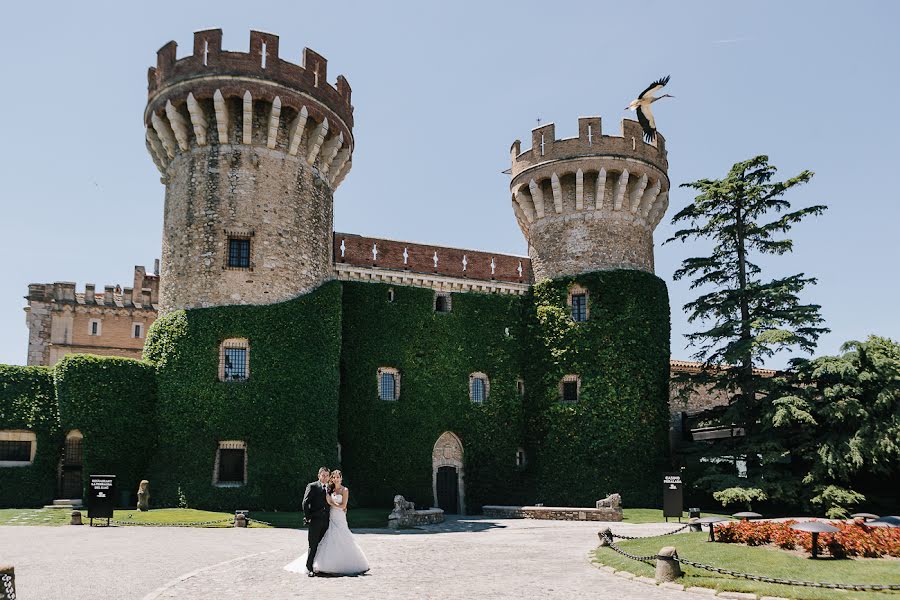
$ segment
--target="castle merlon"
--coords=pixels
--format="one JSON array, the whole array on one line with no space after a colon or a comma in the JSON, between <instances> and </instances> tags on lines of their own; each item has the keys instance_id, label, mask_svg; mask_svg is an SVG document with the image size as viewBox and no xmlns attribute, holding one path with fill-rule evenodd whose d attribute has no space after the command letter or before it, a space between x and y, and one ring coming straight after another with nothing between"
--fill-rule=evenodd
<instances>
[{"instance_id":1,"label":"castle merlon","mask_svg":"<svg viewBox=\"0 0 900 600\"><path fill-rule=\"evenodd\" d=\"M529 284L533 282L531 262L527 257L377 238L334 232L333 239L334 246L333 253L335 265L347 264L361 267L437 275L476 280Z\"/></svg>"}]
</instances>

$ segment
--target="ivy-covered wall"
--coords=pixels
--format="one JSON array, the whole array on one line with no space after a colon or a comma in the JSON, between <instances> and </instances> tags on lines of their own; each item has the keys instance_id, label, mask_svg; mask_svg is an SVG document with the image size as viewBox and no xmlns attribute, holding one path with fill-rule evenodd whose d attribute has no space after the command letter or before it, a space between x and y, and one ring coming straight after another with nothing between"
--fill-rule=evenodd
<instances>
[{"instance_id":1,"label":"ivy-covered wall","mask_svg":"<svg viewBox=\"0 0 900 600\"><path fill-rule=\"evenodd\" d=\"M156 415L156 384L154 367L148 363L128 358L75 354L64 356L53 370L62 432L78 429L83 436L83 471L85 487L90 474L116 474L117 502L122 491L135 497L139 482L147 477L148 467L155 450L157 436Z\"/></svg>"},{"instance_id":2,"label":"ivy-covered wall","mask_svg":"<svg viewBox=\"0 0 900 600\"><path fill-rule=\"evenodd\" d=\"M33 463L29 466L0 468L0 508L41 506L53 500L55 492L60 439L59 418L54 391L52 369L45 367L16 366L0 365L0 430L27 430L35 432L37 446Z\"/></svg>"},{"instance_id":3,"label":"ivy-covered wall","mask_svg":"<svg viewBox=\"0 0 900 600\"><path fill-rule=\"evenodd\" d=\"M635 270L611 270L536 283L526 317L527 343L525 367L528 447L536 450L534 464L535 500L548 505L589 506L609 493L621 493L626 506L657 506L661 498L661 474L668 464L668 401L670 322L666 284L655 275ZM568 288L575 283L588 291L588 321L577 323L571 320L568 305ZM581 377L580 398L576 404L559 403L559 383L566 374L577 374Z\"/></svg>"},{"instance_id":4,"label":"ivy-covered wall","mask_svg":"<svg viewBox=\"0 0 900 600\"><path fill-rule=\"evenodd\" d=\"M159 318L148 332L144 357L157 365L159 449L154 459L151 478L153 502L158 505L177 506L180 489L190 507L229 510L240 508L299 510L305 485L314 478L319 466L336 464L340 342L341 338L341 285L333 281L297 299L267 306L231 306L172 312ZM239 440L247 442L247 485L235 488L221 488L211 485L218 441ZM249 380L242 382L218 381L220 343L227 338L249 339Z\"/></svg>"},{"instance_id":5,"label":"ivy-covered wall","mask_svg":"<svg viewBox=\"0 0 900 600\"><path fill-rule=\"evenodd\" d=\"M322 465L342 467L355 506L388 506L398 492L422 506L432 505L432 450L441 433L452 431L463 443L466 510L476 513L483 504L535 503L589 506L608 493L620 492L627 506L656 506L661 494L660 473L668 464L669 307L665 284L652 274L622 269L538 283L527 296L453 293L450 313L435 313L433 290L362 282L330 282L295 300L264 306L233 306L172 312L159 318L148 333L143 361L80 355L66 357L54 369L0 367L0 428L24 428L38 431L38 456L33 467L0 470L0 505L42 504L52 498L63 430L78 429L84 434L84 474L103 471L118 474L120 490L134 491L141 478L150 478L154 506L176 506L182 497L192 507L232 511L236 508L298 510L305 485ZM218 442L235 440L247 442L247 484L240 487L214 487L213 472ZM221 342L229 337L249 340L250 378L243 382L218 381ZM400 371L400 396L395 402L378 399L377 368L390 366ZM569 286L576 283L588 292L589 321L573 323L567 301ZM485 373L490 381L488 398L480 406L469 399L469 374ZM560 403L560 380L569 373L581 377L580 400L573 404ZM525 448L526 466L517 466L518 448ZM519 377L524 378L524 397L516 389Z\"/></svg>"},{"instance_id":6,"label":"ivy-covered wall","mask_svg":"<svg viewBox=\"0 0 900 600\"><path fill-rule=\"evenodd\" d=\"M524 444L522 402L515 385L521 373L522 325L522 298L507 295L453 294L450 313L436 313L433 308L433 290L394 285L393 301L389 301L388 284L345 282L343 304L343 344L341 352L340 431L345 479L355 501L364 506L389 506L397 493L425 507L433 505L432 476L432 450L440 434L449 430L461 438L464 452L464 479L467 511L474 512L487 503L519 503L527 500L526 475L516 467L516 449ZM377 368L390 366L400 371L400 395L396 402L378 399ZM479 371L489 376L489 397L482 405L472 403L469 394L469 374Z\"/></svg>"}]
</instances>

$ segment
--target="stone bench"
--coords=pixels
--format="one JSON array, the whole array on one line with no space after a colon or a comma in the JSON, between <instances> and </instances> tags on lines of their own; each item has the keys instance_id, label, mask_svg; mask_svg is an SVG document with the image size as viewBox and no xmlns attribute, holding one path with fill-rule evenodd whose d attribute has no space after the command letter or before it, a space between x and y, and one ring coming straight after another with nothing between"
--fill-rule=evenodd
<instances>
[{"instance_id":1,"label":"stone bench","mask_svg":"<svg viewBox=\"0 0 900 600\"><path fill-rule=\"evenodd\" d=\"M440 523L444 522L444 510L437 508L411 511L401 516L390 515L388 522L389 528L396 529L432 524Z\"/></svg>"},{"instance_id":2,"label":"stone bench","mask_svg":"<svg viewBox=\"0 0 900 600\"><path fill-rule=\"evenodd\" d=\"M619 522L623 520L622 508L616 507L592 508L570 507L518 506L486 505L482 508L484 516L498 518L523 518L553 520L584 521L608 521Z\"/></svg>"}]
</instances>

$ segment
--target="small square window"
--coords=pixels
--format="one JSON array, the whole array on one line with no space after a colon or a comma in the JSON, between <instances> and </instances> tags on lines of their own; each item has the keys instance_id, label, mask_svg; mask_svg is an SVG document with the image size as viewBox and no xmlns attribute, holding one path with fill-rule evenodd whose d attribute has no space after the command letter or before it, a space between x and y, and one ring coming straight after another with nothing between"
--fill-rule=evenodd
<instances>
[{"instance_id":1,"label":"small square window","mask_svg":"<svg viewBox=\"0 0 900 600\"><path fill-rule=\"evenodd\" d=\"M483 379L477 378L472 379L471 401L477 404L481 404L484 402L485 392L485 383Z\"/></svg>"},{"instance_id":2,"label":"small square window","mask_svg":"<svg viewBox=\"0 0 900 600\"><path fill-rule=\"evenodd\" d=\"M218 479L219 483L244 483L244 466L246 453L245 449L220 449L219 472Z\"/></svg>"},{"instance_id":3,"label":"small square window","mask_svg":"<svg viewBox=\"0 0 900 600\"><path fill-rule=\"evenodd\" d=\"M219 379L222 381L246 381L249 377L249 344L246 339L236 338L224 340L220 346Z\"/></svg>"},{"instance_id":4,"label":"small square window","mask_svg":"<svg viewBox=\"0 0 900 600\"><path fill-rule=\"evenodd\" d=\"M587 320L587 298L586 294L573 294L571 297L571 314L573 321L582 322Z\"/></svg>"},{"instance_id":5,"label":"small square window","mask_svg":"<svg viewBox=\"0 0 900 600\"><path fill-rule=\"evenodd\" d=\"M381 373L380 400L395 400L395 379L393 373Z\"/></svg>"},{"instance_id":6,"label":"small square window","mask_svg":"<svg viewBox=\"0 0 900 600\"><path fill-rule=\"evenodd\" d=\"M562 401L565 403L574 403L578 401L578 396L577 381L568 381L563 383L563 388Z\"/></svg>"},{"instance_id":7,"label":"small square window","mask_svg":"<svg viewBox=\"0 0 900 600\"><path fill-rule=\"evenodd\" d=\"M442 313L449 313L451 310L451 297L449 293L443 292L438 292L435 296L435 301L434 308L435 312Z\"/></svg>"},{"instance_id":8,"label":"small square window","mask_svg":"<svg viewBox=\"0 0 900 600\"><path fill-rule=\"evenodd\" d=\"M228 238L228 253L227 266L230 268L235 268L248 269L250 266L250 238Z\"/></svg>"}]
</instances>

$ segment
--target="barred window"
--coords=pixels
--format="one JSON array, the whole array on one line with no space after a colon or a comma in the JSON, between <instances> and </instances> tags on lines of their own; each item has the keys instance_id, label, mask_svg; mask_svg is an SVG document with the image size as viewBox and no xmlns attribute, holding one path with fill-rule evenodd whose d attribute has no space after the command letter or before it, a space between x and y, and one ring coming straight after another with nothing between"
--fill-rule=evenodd
<instances>
[{"instance_id":1,"label":"barred window","mask_svg":"<svg viewBox=\"0 0 900 600\"><path fill-rule=\"evenodd\" d=\"M478 372L470 374L469 379L470 400L476 404L481 404L487 399L489 392L489 380L486 374Z\"/></svg>"},{"instance_id":2,"label":"barred window","mask_svg":"<svg viewBox=\"0 0 900 600\"><path fill-rule=\"evenodd\" d=\"M587 320L587 314L586 310L587 304L587 299L585 294L572 294L572 317L573 321L580 322Z\"/></svg>"},{"instance_id":3,"label":"barred window","mask_svg":"<svg viewBox=\"0 0 900 600\"><path fill-rule=\"evenodd\" d=\"M222 381L246 381L249 377L249 342L245 339L227 339L221 343L220 352L219 379Z\"/></svg>"},{"instance_id":4,"label":"barred window","mask_svg":"<svg viewBox=\"0 0 900 600\"><path fill-rule=\"evenodd\" d=\"M579 400L580 386L580 378L576 375L566 375L560 383L560 401L564 403L575 403Z\"/></svg>"},{"instance_id":5,"label":"barred window","mask_svg":"<svg viewBox=\"0 0 900 600\"><path fill-rule=\"evenodd\" d=\"M250 238L228 238L228 255L227 266L231 268L250 268Z\"/></svg>"},{"instance_id":6,"label":"barred window","mask_svg":"<svg viewBox=\"0 0 900 600\"><path fill-rule=\"evenodd\" d=\"M387 367L382 367L377 370L378 392L379 400L392 401L399 399L400 387L400 379L398 369Z\"/></svg>"},{"instance_id":7,"label":"barred window","mask_svg":"<svg viewBox=\"0 0 900 600\"><path fill-rule=\"evenodd\" d=\"M31 441L22 441L0 440L0 461L6 461L29 462L31 459Z\"/></svg>"},{"instance_id":8,"label":"barred window","mask_svg":"<svg viewBox=\"0 0 900 600\"><path fill-rule=\"evenodd\" d=\"M220 441L217 448L213 476L213 485L224 487L233 487L245 484L247 480L247 446L245 441L233 440L231 441Z\"/></svg>"},{"instance_id":9,"label":"barred window","mask_svg":"<svg viewBox=\"0 0 900 600\"><path fill-rule=\"evenodd\" d=\"M4 431L0 431L0 467L10 467L27 466L32 464L35 455L37 440L35 432L26 430L8 430Z\"/></svg>"}]
</instances>

